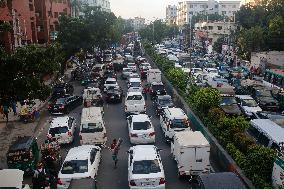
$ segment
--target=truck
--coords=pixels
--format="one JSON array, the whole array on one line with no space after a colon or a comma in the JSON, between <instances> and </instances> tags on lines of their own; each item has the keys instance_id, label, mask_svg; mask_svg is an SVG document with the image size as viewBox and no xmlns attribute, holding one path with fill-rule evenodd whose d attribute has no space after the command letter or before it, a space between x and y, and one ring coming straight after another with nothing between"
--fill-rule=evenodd
<instances>
[{"instance_id":1,"label":"truck","mask_svg":"<svg viewBox=\"0 0 284 189\"><path fill-rule=\"evenodd\" d=\"M200 131L183 131L179 132L176 132L173 139L171 143L171 152L175 161L176 161L178 169L178 177L185 176L191 176L189 177L197 176L201 174L209 174L211 167L209 159L210 155L210 145L207 139L203 135Z\"/></svg>"},{"instance_id":2,"label":"truck","mask_svg":"<svg viewBox=\"0 0 284 189\"><path fill-rule=\"evenodd\" d=\"M150 84L154 82L159 82L157 83L161 82L161 71L158 69L149 69L147 72L147 83Z\"/></svg>"}]
</instances>

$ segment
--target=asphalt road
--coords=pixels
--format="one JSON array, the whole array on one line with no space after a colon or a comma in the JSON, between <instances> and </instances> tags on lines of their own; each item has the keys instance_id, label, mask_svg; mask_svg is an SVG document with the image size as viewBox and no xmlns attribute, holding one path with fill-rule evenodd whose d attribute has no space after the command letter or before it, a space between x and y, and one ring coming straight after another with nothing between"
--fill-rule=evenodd
<instances>
[{"instance_id":1,"label":"asphalt road","mask_svg":"<svg viewBox=\"0 0 284 189\"><path fill-rule=\"evenodd\" d=\"M114 164L111 157L111 153L107 148L102 149L102 160L99 169L97 180L98 189L128 189L128 168L127 164L128 160L128 156L127 151L131 145L129 139L126 118L124 112L124 99L123 102L118 104L106 104L105 102L104 109L105 111L104 118L106 125L107 135L108 139L107 144L109 147L113 138L118 138L124 139L120 149L118 157L118 167L114 170ZM151 120L155 128L156 136L156 141L155 145L163 151L160 152L165 173L166 181L166 189L186 189L190 188L189 180L179 180L177 176L177 170L175 161L172 158L170 152L170 145L166 143L161 131L159 124L159 118L155 114L152 101L147 97L147 114L152 116ZM78 133L80 124L81 114L83 106L79 106L68 115L75 117L76 121L75 141L71 144L62 146L61 153L64 159L69 149L80 145ZM53 117L57 117L46 113L46 116L43 120L39 129L35 135L38 136L38 143L41 144L46 138L46 134L49 127L49 122ZM74 92L75 95L81 95L83 88L79 82L72 82L75 89ZM126 81L118 79L118 83L122 88L125 94L127 90ZM25 182L30 183L30 179L26 178Z\"/></svg>"}]
</instances>

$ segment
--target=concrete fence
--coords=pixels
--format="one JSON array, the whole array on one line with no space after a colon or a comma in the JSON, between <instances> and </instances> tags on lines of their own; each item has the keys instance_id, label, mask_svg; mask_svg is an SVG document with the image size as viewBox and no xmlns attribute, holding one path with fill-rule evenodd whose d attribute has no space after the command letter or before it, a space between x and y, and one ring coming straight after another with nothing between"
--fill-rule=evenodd
<instances>
[{"instance_id":1,"label":"concrete fence","mask_svg":"<svg viewBox=\"0 0 284 189\"><path fill-rule=\"evenodd\" d=\"M211 147L211 159L218 163L218 167L220 167L222 171L226 171L235 172L242 180L247 187L251 189L256 189L255 188L252 183L244 174L242 170L238 167L236 163L232 158L218 142L216 138L212 135L199 118L191 109L183 98L172 85L162 73L162 80L164 84L165 88L169 95L171 95L176 106L183 109L188 116L191 122L192 129L196 131L201 131L210 143ZM157 66L151 59L147 54L146 56L153 68L158 68Z\"/></svg>"}]
</instances>

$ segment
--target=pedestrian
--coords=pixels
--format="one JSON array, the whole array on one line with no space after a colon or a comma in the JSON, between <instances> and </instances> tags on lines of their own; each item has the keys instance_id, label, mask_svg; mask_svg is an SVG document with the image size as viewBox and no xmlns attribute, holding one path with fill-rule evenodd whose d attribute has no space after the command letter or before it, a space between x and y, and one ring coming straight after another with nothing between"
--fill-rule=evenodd
<instances>
[{"instance_id":1,"label":"pedestrian","mask_svg":"<svg viewBox=\"0 0 284 189\"><path fill-rule=\"evenodd\" d=\"M147 93L149 92L149 88L148 85L144 85L146 86L143 88L143 94L146 101L147 99Z\"/></svg>"},{"instance_id":2,"label":"pedestrian","mask_svg":"<svg viewBox=\"0 0 284 189\"><path fill-rule=\"evenodd\" d=\"M122 141L120 138L117 142L117 139L113 139L113 141L110 147L110 149L112 152L112 158L114 162L114 167L116 170L117 166L118 158L117 158L121 143L122 143Z\"/></svg>"},{"instance_id":3,"label":"pedestrian","mask_svg":"<svg viewBox=\"0 0 284 189\"><path fill-rule=\"evenodd\" d=\"M11 105L14 115L17 115L17 104L15 100L12 100Z\"/></svg>"},{"instance_id":4,"label":"pedestrian","mask_svg":"<svg viewBox=\"0 0 284 189\"><path fill-rule=\"evenodd\" d=\"M33 185L33 189L44 189L46 185L46 178L47 174L42 162L40 162L37 164L37 168L34 172L33 179L32 178Z\"/></svg>"},{"instance_id":5,"label":"pedestrian","mask_svg":"<svg viewBox=\"0 0 284 189\"><path fill-rule=\"evenodd\" d=\"M4 104L3 107L3 111L6 118L6 122L8 122L9 109L8 105Z\"/></svg>"},{"instance_id":6,"label":"pedestrian","mask_svg":"<svg viewBox=\"0 0 284 189\"><path fill-rule=\"evenodd\" d=\"M5 119L5 115L3 110L3 106L1 104L0 106L0 113L2 114L3 118L4 119Z\"/></svg>"}]
</instances>

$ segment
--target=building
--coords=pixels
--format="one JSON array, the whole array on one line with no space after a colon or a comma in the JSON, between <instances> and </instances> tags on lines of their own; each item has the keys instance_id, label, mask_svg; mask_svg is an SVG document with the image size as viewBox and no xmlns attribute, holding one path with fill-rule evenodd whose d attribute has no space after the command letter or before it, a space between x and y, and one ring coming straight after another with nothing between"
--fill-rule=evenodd
<instances>
[{"instance_id":1,"label":"building","mask_svg":"<svg viewBox=\"0 0 284 189\"><path fill-rule=\"evenodd\" d=\"M7 51L9 52L12 51L13 42L12 39L12 34L9 30L9 29L12 25L12 13L11 15L12 7L12 2L7 3L7 1L4 5L3 1L0 6L0 27L1 25L0 33L0 47L2 47Z\"/></svg>"},{"instance_id":2,"label":"building","mask_svg":"<svg viewBox=\"0 0 284 189\"><path fill-rule=\"evenodd\" d=\"M145 27L145 18L137 17L136 16L133 20L133 27L134 31L138 31L144 27Z\"/></svg>"},{"instance_id":3,"label":"building","mask_svg":"<svg viewBox=\"0 0 284 189\"><path fill-rule=\"evenodd\" d=\"M185 24L189 24L190 22L191 16L199 14L216 14L223 15L229 17L234 17L235 12L239 10L241 1L236 0L226 1L220 1L218 2L214 0L191 0L189 1L183 1L178 3L177 10L177 20L176 18L177 25L182 26Z\"/></svg>"},{"instance_id":4,"label":"building","mask_svg":"<svg viewBox=\"0 0 284 189\"><path fill-rule=\"evenodd\" d=\"M275 68L284 70L284 51L267 51L265 52L252 52L251 55L251 65L249 66L253 66L257 68L260 67L263 72L267 69Z\"/></svg>"},{"instance_id":5,"label":"building","mask_svg":"<svg viewBox=\"0 0 284 189\"><path fill-rule=\"evenodd\" d=\"M110 1L108 0L81 0L83 4L87 4L89 6L101 7L101 10L107 12L111 12L110 5Z\"/></svg>"},{"instance_id":6,"label":"building","mask_svg":"<svg viewBox=\"0 0 284 189\"><path fill-rule=\"evenodd\" d=\"M177 12L177 6L173 5L172 7L172 5L168 5L166 8L166 21L168 25L174 25L176 24Z\"/></svg>"},{"instance_id":7,"label":"building","mask_svg":"<svg viewBox=\"0 0 284 189\"><path fill-rule=\"evenodd\" d=\"M249 5L253 6L257 5L260 1L261 0L242 0L241 4L244 5Z\"/></svg>"},{"instance_id":8,"label":"building","mask_svg":"<svg viewBox=\"0 0 284 189\"><path fill-rule=\"evenodd\" d=\"M59 18L62 14L63 15L71 16L71 5L69 0L61 0L53 1L41 0L37 0L35 1L36 21L36 31L39 45L40 44L48 43L50 42L56 38L58 29L59 29Z\"/></svg>"},{"instance_id":9,"label":"building","mask_svg":"<svg viewBox=\"0 0 284 189\"><path fill-rule=\"evenodd\" d=\"M219 15L222 15L232 18L236 15L235 14L240 8L241 1L231 0L233 1L229 1L225 0L227 1L219 1L219 5L218 12Z\"/></svg>"},{"instance_id":10,"label":"building","mask_svg":"<svg viewBox=\"0 0 284 189\"><path fill-rule=\"evenodd\" d=\"M237 25L235 23L231 22L204 22L200 23L196 23L194 27L195 39L198 41L202 41L200 40L206 39L209 43L213 45L217 40L218 38L222 37L229 38L230 35L232 31L237 29ZM226 40L229 41L229 39Z\"/></svg>"}]
</instances>

